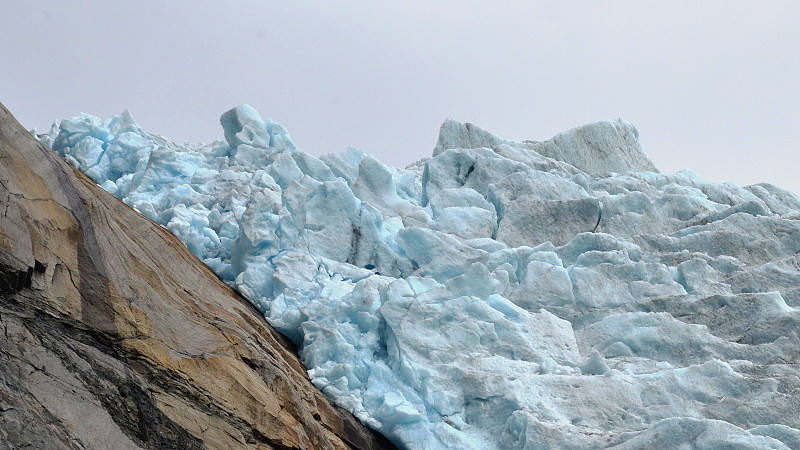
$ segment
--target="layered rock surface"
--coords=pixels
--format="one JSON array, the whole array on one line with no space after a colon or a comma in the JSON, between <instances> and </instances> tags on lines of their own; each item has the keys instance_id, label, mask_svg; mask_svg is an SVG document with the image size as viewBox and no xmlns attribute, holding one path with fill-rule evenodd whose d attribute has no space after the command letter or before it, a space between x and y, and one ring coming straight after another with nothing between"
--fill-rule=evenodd
<instances>
[{"instance_id":1,"label":"layered rock surface","mask_svg":"<svg viewBox=\"0 0 800 450\"><path fill-rule=\"evenodd\" d=\"M392 444L331 402L311 383L291 344L273 330L248 302L223 283L173 235L132 210L65 163L60 157L40 144L0 104L0 331L0 448L303 448L307 449L386 448Z\"/></svg>"},{"instance_id":2,"label":"layered rock surface","mask_svg":"<svg viewBox=\"0 0 800 450\"><path fill-rule=\"evenodd\" d=\"M768 184L743 187L705 182L688 171L661 175L642 151L635 127L622 121L596 123L573 129L543 143L507 141L471 125L445 121L433 157L400 170L389 167L355 149L316 158L298 149L282 127L243 105L221 116L225 140L208 144L176 144L141 130L127 113L104 120L86 115L63 121L41 139L108 191L178 236L190 250L257 307L270 323L296 343L314 384L360 419L407 448L800 448L799 312L800 198Z\"/></svg>"}]
</instances>

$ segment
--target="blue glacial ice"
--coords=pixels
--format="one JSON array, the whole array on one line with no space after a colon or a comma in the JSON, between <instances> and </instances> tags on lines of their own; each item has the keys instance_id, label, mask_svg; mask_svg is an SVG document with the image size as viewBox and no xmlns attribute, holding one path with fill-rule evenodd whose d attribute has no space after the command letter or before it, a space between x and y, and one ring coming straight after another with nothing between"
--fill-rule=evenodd
<instances>
[{"instance_id":1,"label":"blue glacial ice","mask_svg":"<svg viewBox=\"0 0 800 450\"><path fill-rule=\"evenodd\" d=\"M446 120L431 157L397 170L353 148L317 158L298 149L283 127L244 105L221 115L224 140L208 144L174 143L140 129L128 112L103 120L85 114L59 123L40 139L113 195L178 236L194 254L254 304L268 322L296 343L313 383L338 404L404 448L674 448L800 448L800 197L767 183L743 187L705 182L689 171L661 175L641 149L636 128L622 120L601 122L570 130L544 142L504 140L473 125Z\"/></svg>"}]
</instances>

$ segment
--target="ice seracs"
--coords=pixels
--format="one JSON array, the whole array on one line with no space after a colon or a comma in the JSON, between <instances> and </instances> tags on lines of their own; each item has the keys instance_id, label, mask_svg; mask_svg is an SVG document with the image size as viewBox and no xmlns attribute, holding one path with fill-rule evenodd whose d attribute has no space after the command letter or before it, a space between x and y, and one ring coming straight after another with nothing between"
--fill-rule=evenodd
<instances>
[{"instance_id":1,"label":"ice seracs","mask_svg":"<svg viewBox=\"0 0 800 450\"><path fill-rule=\"evenodd\" d=\"M317 158L296 148L285 129L245 105L222 114L224 140L208 144L176 144L141 130L128 113L105 120L86 115L63 121L41 139L105 189L181 238L190 250L251 301L273 325L297 344L313 383L343 407L405 448L636 448L690 445L700 448L797 448L800 437L799 309L800 198L772 185L741 186L707 183L688 171L661 175L640 148L636 127L623 121L601 122L570 130L544 142L504 140L473 125L446 120L431 158L398 170L354 149Z\"/></svg>"}]
</instances>

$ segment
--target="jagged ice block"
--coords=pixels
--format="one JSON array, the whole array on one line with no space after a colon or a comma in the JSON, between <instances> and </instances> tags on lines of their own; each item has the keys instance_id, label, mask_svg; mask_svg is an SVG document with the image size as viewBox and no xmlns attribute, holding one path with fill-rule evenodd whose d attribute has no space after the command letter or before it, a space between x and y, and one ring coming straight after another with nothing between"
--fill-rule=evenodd
<instances>
[{"instance_id":1,"label":"jagged ice block","mask_svg":"<svg viewBox=\"0 0 800 450\"><path fill-rule=\"evenodd\" d=\"M87 114L59 122L41 140L113 195L178 236L194 254L253 303L272 325L295 342L314 384L341 406L404 448L639 448L690 444L698 448L799 448L800 436L800 372L798 368L800 316L800 198L768 183L743 187L705 182L688 171L661 175L640 148L637 129L624 121L602 122L567 131L546 142L506 141L473 125L446 120L431 158L400 169L389 167L353 148L318 158L297 149L284 128L244 105L221 115L225 140L206 144L177 144L142 130L127 112L103 121Z\"/></svg>"}]
</instances>

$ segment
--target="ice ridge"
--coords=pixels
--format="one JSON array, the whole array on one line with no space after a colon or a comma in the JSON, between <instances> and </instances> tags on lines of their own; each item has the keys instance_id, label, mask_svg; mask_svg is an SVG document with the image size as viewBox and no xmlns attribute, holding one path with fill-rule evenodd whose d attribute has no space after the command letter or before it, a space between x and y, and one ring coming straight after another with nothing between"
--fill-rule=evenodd
<instances>
[{"instance_id":1,"label":"ice ridge","mask_svg":"<svg viewBox=\"0 0 800 450\"><path fill-rule=\"evenodd\" d=\"M177 144L142 130L128 112L103 120L86 114L57 123L41 140L113 195L178 236L194 254L253 303L272 325L295 342L313 383L338 404L404 448L642 448L692 446L698 448L800 448L799 302L800 298L800 198L768 183L744 187L705 182L689 171L661 175L640 148L636 127L623 121L601 122L567 131L546 142L506 141L473 125L445 121L432 157L402 169L391 168L353 148L317 158L296 148L285 128L243 105L221 115L225 141Z\"/></svg>"}]
</instances>

